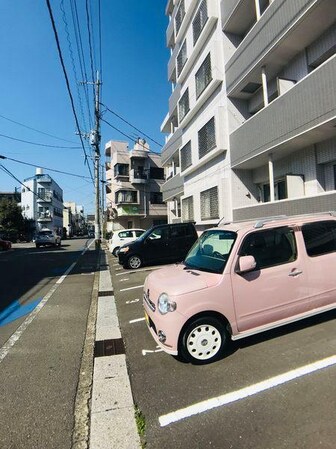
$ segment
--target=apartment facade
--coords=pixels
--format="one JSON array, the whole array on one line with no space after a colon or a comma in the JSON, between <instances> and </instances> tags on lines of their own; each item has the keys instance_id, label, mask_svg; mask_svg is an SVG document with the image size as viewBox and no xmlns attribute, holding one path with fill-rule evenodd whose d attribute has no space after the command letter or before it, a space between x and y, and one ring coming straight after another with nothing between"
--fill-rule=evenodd
<instances>
[{"instance_id":1,"label":"apartment facade","mask_svg":"<svg viewBox=\"0 0 336 449\"><path fill-rule=\"evenodd\" d=\"M44 174L42 169L38 168L37 167L35 176L28 178L24 180L24 185L21 189L21 203L22 213L25 218L35 220L35 226L37 231L43 228L54 230L58 233L61 234L63 226L63 191L55 181L48 174Z\"/></svg>"},{"instance_id":2,"label":"apartment facade","mask_svg":"<svg viewBox=\"0 0 336 449\"><path fill-rule=\"evenodd\" d=\"M171 57L168 63L168 77L174 89L169 100L169 110L160 130L168 134L161 157L169 178L163 186L163 197L168 203L169 221L194 219L199 229L205 228L221 219L236 220L282 214L308 213L335 209L336 199L336 60L336 8L333 0L181 0L169 0L165 12L170 18L167 34L167 44L171 49Z\"/></svg>"},{"instance_id":3,"label":"apartment facade","mask_svg":"<svg viewBox=\"0 0 336 449\"><path fill-rule=\"evenodd\" d=\"M106 193L107 215L107 232L122 229L137 228L148 229L153 225L167 222L167 208L162 198L161 187L164 181L164 171L161 165L161 156L151 152L148 143L142 139L138 140L130 151L127 142L110 141L105 145L106 165Z\"/></svg>"}]
</instances>

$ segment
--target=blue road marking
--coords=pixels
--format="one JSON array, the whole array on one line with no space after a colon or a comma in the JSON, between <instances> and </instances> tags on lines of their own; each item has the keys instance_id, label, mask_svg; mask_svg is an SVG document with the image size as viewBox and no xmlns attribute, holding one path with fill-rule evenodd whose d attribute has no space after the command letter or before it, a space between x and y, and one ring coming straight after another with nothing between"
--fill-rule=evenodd
<instances>
[{"instance_id":1,"label":"blue road marking","mask_svg":"<svg viewBox=\"0 0 336 449\"><path fill-rule=\"evenodd\" d=\"M13 302L0 313L0 327L4 326L32 312L42 299L42 297L27 304L21 305L18 299Z\"/></svg>"}]
</instances>

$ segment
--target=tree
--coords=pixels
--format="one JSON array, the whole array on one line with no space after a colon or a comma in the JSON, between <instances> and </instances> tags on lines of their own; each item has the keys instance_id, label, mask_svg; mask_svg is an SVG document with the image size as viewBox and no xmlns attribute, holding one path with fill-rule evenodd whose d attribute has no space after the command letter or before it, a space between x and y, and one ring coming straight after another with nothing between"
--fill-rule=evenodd
<instances>
[{"instance_id":1,"label":"tree","mask_svg":"<svg viewBox=\"0 0 336 449\"><path fill-rule=\"evenodd\" d=\"M25 227L24 220L21 212L21 208L17 204L15 201L7 199L2 199L0 202L0 232L10 235L13 234L17 234L21 232Z\"/></svg>"}]
</instances>

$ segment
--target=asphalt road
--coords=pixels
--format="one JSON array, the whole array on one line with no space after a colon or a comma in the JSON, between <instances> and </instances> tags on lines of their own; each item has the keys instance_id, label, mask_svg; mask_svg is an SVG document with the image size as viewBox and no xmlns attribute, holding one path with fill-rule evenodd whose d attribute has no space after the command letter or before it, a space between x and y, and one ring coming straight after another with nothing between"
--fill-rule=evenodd
<instances>
[{"instance_id":1,"label":"asphalt road","mask_svg":"<svg viewBox=\"0 0 336 449\"><path fill-rule=\"evenodd\" d=\"M91 248L84 253L84 249L90 241L83 239L63 240L61 248L35 248L33 244L14 244L12 251L0 253L0 393L1 397L0 414L0 447L8 449L35 449L70 448L74 421L74 405L78 381L79 371L95 272L97 264L97 253ZM62 277L71 267L73 268L66 277ZM26 319L34 317L28 325Z\"/></svg>"},{"instance_id":2,"label":"asphalt road","mask_svg":"<svg viewBox=\"0 0 336 449\"><path fill-rule=\"evenodd\" d=\"M134 400L145 417L147 449L290 449L334 449L336 438L336 362L327 367L311 365L336 355L335 311L269 332L233 343L227 356L218 362L204 366L199 366L183 363L158 349L144 323L142 305L142 287L145 278L154 267L136 271L125 270L118 265L115 258L111 257L110 262L114 289L122 335L124 340ZM305 375L295 370L302 367L311 372ZM169 423L171 416L175 420Z\"/></svg>"}]
</instances>

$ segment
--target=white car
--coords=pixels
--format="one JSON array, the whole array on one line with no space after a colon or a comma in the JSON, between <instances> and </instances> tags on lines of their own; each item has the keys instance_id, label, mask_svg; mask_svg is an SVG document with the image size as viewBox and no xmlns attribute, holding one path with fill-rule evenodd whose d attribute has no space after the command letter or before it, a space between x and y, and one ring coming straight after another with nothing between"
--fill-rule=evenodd
<instances>
[{"instance_id":1,"label":"white car","mask_svg":"<svg viewBox=\"0 0 336 449\"><path fill-rule=\"evenodd\" d=\"M54 231L47 229L43 229L37 233L35 240L35 244L38 249L41 246L61 246L61 237L54 232Z\"/></svg>"},{"instance_id":2,"label":"white car","mask_svg":"<svg viewBox=\"0 0 336 449\"><path fill-rule=\"evenodd\" d=\"M111 253L115 256L117 256L119 248L125 244L131 242L135 240L142 235L145 231L146 230L140 229L126 229L124 230L119 230L114 232L112 237L109 242L109 248Z\"/></svg>"}]
</instances>

